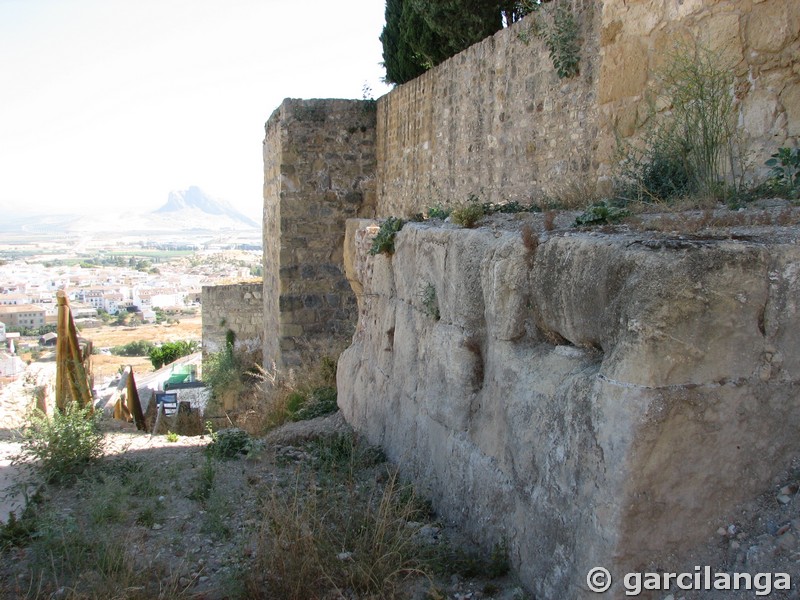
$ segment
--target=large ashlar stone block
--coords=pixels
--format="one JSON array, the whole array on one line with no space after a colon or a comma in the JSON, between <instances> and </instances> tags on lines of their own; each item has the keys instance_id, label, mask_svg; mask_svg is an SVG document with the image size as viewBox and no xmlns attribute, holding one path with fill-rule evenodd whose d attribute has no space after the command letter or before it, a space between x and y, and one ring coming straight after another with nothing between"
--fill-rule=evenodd
<instances>
[{"instance_id":1,"label":"large ashlar stone block","mask_svg":"<svg viewBox=\"0 0 800 600\"><path fill-rule=\"evenodd\" d=\"M751 49L760 52L778 52L794 39L797 39L800 28L800 3L794 1L778 0L768 0L754 6L747 21L747 41Z\"/></svg>"},{"instance_id":2,"label":"large ashlar stone block","mask_svg":"<svg viewBox=\"0 0 800 600\"><path fill-rule=\"evenodd\" d=\"M699 42L702 47L707 48L718 55L722 64L732 68L741 62L743 58L743 49L740 28L740 15L734 11L726 13L718 13L701 20L698 27L699 37Z\"/></svg>"},{"instance_id":3,"label":"large ashlar stone block","mask_svg":"<svg viewBox=\"0 0 800 600\"><path fill-rule=\"evenodd\" d=\"M634 37L625 37L620 39L614 44L603 49L603 57L599 82L598 102L601 104L616 101L627 97L640 95L643 91L648 77L648 47L641 39Z\"/></svg>"},{"instance_id":4,"label":"large ashlar stone block","mask_svg":"<svg viewBox=\"0 0 800 600\"><path fill-rule=\"evenodd\" d=\"M397 236L394 256L366 256L368 224L355 223L348 231L348 278L360 286L360 318L353 344L341 357L338 370L339 403L348 421L386 451L430 498L441 513L489 544L506 539L514 565L526 585L540 598L594 598L580 586L591 566L604 565L619 582L626 571L676 570L681 554L708 537L738 504L761 492L795 452L800 410L796 396L800 366L800 247L778 231L746 241L673 238L635 233L611 235L564 233L541 238L537 248L524 245L519 231L485 228L472 230L408 223ZM434 285L441 319L435 319L419 301L419 283Z\"/></svg>"},{"instance_id":5,"label":"large ashlar stone block","mask_svg":"<svg viewBox=\"0 0 800 600\"><path fill-rule=\"evenodd\" d=\"M788 83L780 95L780 100L787 116L788 125L787 126L787 134L790 136L800 136L800 80Z\"/></svg>"},{"instance_id":6,"label":"large ashlar stone block","mask_svg":"<svg viewBox=\"0 0 800 600\"><path fill-rule=\"evenodd\" d=\"M747 96L742 107L742 125L745 131L750 135L754 137L762 137L771 133L775 124L779 109L778 101L774 94L767 90L757 90Z\"/></svg>"}]
</instances>

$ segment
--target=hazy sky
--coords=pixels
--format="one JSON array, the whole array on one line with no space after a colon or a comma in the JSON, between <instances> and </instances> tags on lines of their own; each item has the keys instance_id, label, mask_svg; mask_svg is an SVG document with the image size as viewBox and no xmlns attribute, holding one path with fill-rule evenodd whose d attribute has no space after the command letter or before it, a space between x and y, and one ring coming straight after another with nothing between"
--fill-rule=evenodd
<instances>
[{"instance_id":1,"label":"hazy sky","mask_svg":"<svg viewBox=\"0 0 800 600\"><path fill-rule=\"evenodd\" d=\"M256 218L261 214L263 173L261 151L265 121L285 97L318 98L362 98L365 83L375 99L386 92L379 37L383 24L384 0L307 0L301 3L284 0L0 0L0 215L22 209L32 212L140 211L157 208L165 202L170 191L196 185Z\"/></svg>"}]
</instances>

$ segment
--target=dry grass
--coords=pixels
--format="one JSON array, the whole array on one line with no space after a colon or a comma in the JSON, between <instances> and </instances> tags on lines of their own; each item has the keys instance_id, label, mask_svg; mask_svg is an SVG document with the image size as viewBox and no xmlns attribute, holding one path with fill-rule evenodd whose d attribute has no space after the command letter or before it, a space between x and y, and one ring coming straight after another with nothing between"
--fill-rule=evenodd
<instances>
[{"instance_id":1,"label":"dry grass","mask_svg":"<svg viewBox=\"0 0 800 600\"><path fill-rule=\"evenodd\" d=\"M524 247L525 247L529 258L534 258L539 245L539 235L534 231L532 226L528 223L525 223L521 229L520 232Z\"/></svg>"},{"instance_id":2,"label":"dry grass","mask_svg":"<svg viewBox=\"0 0 800 600\"><path fill-rule=\"evenodd\" d=\"M212 408L207 411L212 422L221 426L235 425L254 435L262 434L294 419L298 409L304 406L308 409L322 395L336 392L336 363L342 350L348 345L348 340L316 343L306 340L294 340L300 355L300 366L278 370L274 364L267 369L250 361L247 365L249 372L247 378L235 391L235 397L231 402L221 403L216 411ZM213 413L222 413L215 420Z\"/></svg>"},{"instance_id":3,"label":"dry grass","mask_svg":"<svg viewBox=\"0 0 800 600\"><path fill-rule=\"evenodd\" d=\"M551 210L549 210L544 213L543 227L545 231L552 231L555 227L555 219L558 212Z\"/></svg>"},{"instance_id":4,"label":"dry grass","mask_svg":"<svg viewBox=\"0 0 800 600\"><path fill-rule=\"evenodd\" d=\"M390 475L384 487L371 494L361 492L359 486L318 486L315 479L297 478L294 488L288 491L275 489L265 501L254 566L247 576L246 589L251 597L271 597L299 600L322 597L332 592L342 597L346 590L356 593L358 597L393 597L399 585L409 578L427 574L413 536L415 532L407 523L420 520L419 505L412 493L398 482L396 475Z\"/></svg>"},{"instance_id":5,"label":"dry grass","mask_svg":"<svg viewBox=\"0 0 800 600\"><path fill-rule=\"evenodd\" d=\"M111 347L123 345L132 341L141 340L154 342L159 341L202 340L202 317L198 315L190 317L181 318L180 322L169 324L149 324L132 327L115 326L105 325L98 328L86 328L80 331L80 335L92 341L95 347Z\"/></svg>"},{"instance_id":6,"label":"dry grass","mask_svg":"<svg viewBox=\"0 0 800 600\"><path fill-rule=\"evenodd\" d=\"M546 208L569 210L579 210L606 197L595 180L588 178L573 176L564 179L548 188L542 203Z\"/></svg>"},{"instance_id":7,"label":"dry grass","mask_svg":"<svg viewBox=\"0 0 800 600\"><path fill-rule=\"evenodd\" d=\"M92 367L92 372L95 378L113 377L119 372L120 368L129 365L133 367L134 373L139 374L153 371L153 367L149 358L145 357L128 357L108 355L93 355L91 359Z\"/></svg>"},{"instance_id":8,"label":"dry grass","mask_svg":"<svg viewBox=\"0 0 800 600\"><path fill-rule=\"evenodd\" d=\"M689 233L693 234L705 230L722 228L756 226L788 226L800 223L800 213L789 206L778 212L766 210L737 212L731 211L715 211L708 209L701 212L663 214L650 219L634 219L629 222L634 229L648 231Z\"/></svg>"},{"instance_id":9,"label":"dry grass","mask_svg":"<svg viewBox=\"0 0 800 600\"><path fill-rule=\"evenodd\" d=\"M153 342L161 342L187 340L202 341L202 319L199 315L180 319L179 323L165 324L152 324L128 327L104 325L96 328L85 328L79 332L81 336L92 341L95 348L110 348L141 340ZM146 357L131 357L97 354L92 356L92 370L95 378L112 377L117 374L120 368L129 365L133 366L135 373L149 372L153 370L151 361Z\"/></svg>"}]
</instances>

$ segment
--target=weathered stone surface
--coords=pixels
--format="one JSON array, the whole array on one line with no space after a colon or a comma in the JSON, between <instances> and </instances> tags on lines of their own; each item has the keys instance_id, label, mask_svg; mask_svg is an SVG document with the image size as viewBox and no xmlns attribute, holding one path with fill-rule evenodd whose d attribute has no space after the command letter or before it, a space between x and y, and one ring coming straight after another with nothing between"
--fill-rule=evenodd
<instances>
[{"instance_id":1,"label":"weathered stone surface","mask_svg":"<svg viewBox=\"0 0 800 600\"><path fill-rule=\"evenodd\" d=\"M446 518L458 522L489 544L506 538L514 565L538 598L585 597L580 585L591 566L604 565L618 577L652 563L667 570L675 556L707 535L707 524L770 483L773 469L795 451L800 409L795 402L800 355L800 305L800 250L795 242L651 239L646 235L543 234L535 253L525 248L518 231L456 228L409 224L397 235L395 256L366 256L366 223L347 237L357 242L347 275L363 288L359 324L351 347L341 356L338 372L339 402L349 423L384 448L423 489ZM421 301L419 288L434 285L441 318L436 320Z\"/></svg>"},{"instance_id":2,"label":"weathered stone surface","mask_svg":"<svg viewBox=\"0 0 800 600\"><path fill-rule=\"evenodd\" d=\"M594 2L581 2L579 8L582 40L580 76L567 80L558 79L544 42L533 33L533 20L527 19L468 49L415 80L397 87L378 101L378 216L407 216L433 205L465 200L473 193L489 201L517 200L524 203L570 173L583 174L581 166L590 164L597 126L594 102L596 70L590 59L598 51L599 27L592 29L599 16Z\"/></svg>"},{"instance_id":3,"label":"weathered stone surface","mask_svg":"<svg viewBox=\"0 0 800 600\"><path fill-rule=\"evenodd\" d=\"M791 40L796 39L800 30L800 5L796 2L781 0L769 0L754 6L748 18L747 39L750 47L754 50L764 52L777 52L786 46Z\"/></svg>"},{"instance_id":4,"label":"weathered stone surface","mask_svg":"<svg viewBox=\"0 0 800 600\"><path fill-rule=\"evenodd\" d=\"M356 318L355 301L343 271L343 244L346 218L374 214L375 194L375 108L373 102L342 100L287 100L274 113L266 125L264 148L265 183L264 188L264 360L267 367L274 361L292 366L299 361L299 339L314 338L314 345L325 346L325 339L338 340L351 334Z\"/></svg>"},{"instance_id":5,"label":"weathered stone surface","mask_svg":"<svg viewBox=\"0 0 800 600\"><path fill-rule=\"evenodd\" d=\"M658 84L658 76L669 61L676 45L705 47L719 54L721 61L734 72L744 153L755 158L751 178L767 175L763 162L778 144L789 143L800 125L789 94L786 111L776 109L784 86L796 82L800 71L796 58L800 49L800 2L785 0L724 0L606 0L601 3L574 1L581 32L580 76L560 81L555 73L543 41L532 34L532 16L453 57L412 82L399 86L378 101L377 148L377 216L409 216L433 205L461 202L474 193L487 201L528 201L571 181L604 178L614 170L616 136L633 137L641 134L641 115Z\"/></svg>"},{"instance_id":6,"label":"weathered stone surface","mask_svg":"<svg viewBox=\"0 0 800 600\"><path fill-rule=\"evenodd\" d=\"M261 353L263 345L264 315L262 294L263 290L263 282L208 286L202 287L202 330L203 348L206 353L214 353L225 349L227 331L232 331L235 336L235 350L250 353Z\"/></svg>"},{"instance_id":7,"label":"weathered stone surface","mask_svg":"<svg viewBox=\"0 0 800 600\"><path fill-rule=\"evenodd\" d=\"M395 258L367 256L375 224L343 224L346 217L409 216L438 203L453 204L475 194L485 201L528 201L567 183L610 179L615 169L617 135L635 140L650 112L648 102L676 41L711 46L731 61L743 152L764 176L763 162L779 145L794 145L800 135L798 2L783 0L574 0L582 35L580 76L566 81L557 78L544 43L533 34L529 17L380 98L373 113L372 103L287 100L268 121L264 146L264 356L295 362L304 341L350 333L358 302L357 336L340 363L340 398L349 419L424 483L442 510L491 542L508 537L515 565L542 598L579 596L587 568L603 563L622 573L649 560L660 561L696 539L709 512L730 505L765 483L772 458L788 455L799 418L790 397L800 365L797 337L798 257L796 246L725 241L696 241L652 246L636 238L566 235L543 238L535 254L523 247L518 233L435 229L409 224L398 237ZM670 110L663 100L655 110Z\"/></svg>"},{"instance_id":8,"label":"weathered stone surface","mask_svg":"<svg viewBox=\"0 0 800 600\"><path fill-rule=\"evenodd\" d=\"M781 92L780 99L787 116L787 134L790 136L800 136L800 81L796 80L788 83L783 91Z\"/></svg>"}]
</instances>

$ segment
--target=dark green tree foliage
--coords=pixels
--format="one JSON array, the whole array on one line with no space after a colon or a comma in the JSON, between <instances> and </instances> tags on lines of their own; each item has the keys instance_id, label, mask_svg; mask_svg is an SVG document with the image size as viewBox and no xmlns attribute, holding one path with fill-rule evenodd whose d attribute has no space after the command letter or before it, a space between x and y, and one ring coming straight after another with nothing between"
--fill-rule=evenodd
<instances>
[{"instance_id":1,"label":"dark green tree foliage","mask_svg":"<svg viewBox=\"0 0 800 600\"><path fill-rule=\"evenodd\" d=\"M169 364L184 356L197 352L198 346L195 341L176 341L174 342L168 342L164 343L160 346L152 348L149 353L149 358L155 369L159 369L164 366Z\"/></svg>"},{"instance_id":2,"label":"dark green tree foliage","mask_svg":"<svg viewBox=\"0 0 800 600\"><path fill-rule=\"evenodd\" d=\"M421 30L421 35L413 45L418 55L424 59L424 66L430 68L491 35L502 28L502 17L499 3L485 0L438 0L433 2L425 0L405 0L410 2L413 12L421 18L425 25ZM406 35L410 37L416 34L416 30L406 30ZM429 30L433 35L424 35Z\"/></svg>"},{"instance_id":3,"label":"dark green tree foliage","mask_svg":"<svg viewBox=\"0 0 800 600\"><path fill-rule=\"evenodd\" d=\"M416 54L415 50L407 37L407 31L413 30L415 15L411 9L410 0L387 0L385 14L386 23L380 38L383 45L384 66L386 70L386 81L390 83L403 83L411 80L425 72L426 68ZM418 25L420 29L425 26L419 18ZM418 35L422 35L422 32L418 30ZM430 36L430 31L424 33Z\"/></svg>"},{"instance_id":4,"label":"dark green tree foliage","mask_svg":"<svg viewBox=\"0 0 800 600\"><path fill-rule=\"evenodd\" d=\"M422 74L427 70L496 32L504 26L522 18L536 2L532 0L387 0L385 15L386 23L380 38L383 45L383 55L387 83L404 83Z\"/></svg>"}]
</instances>

